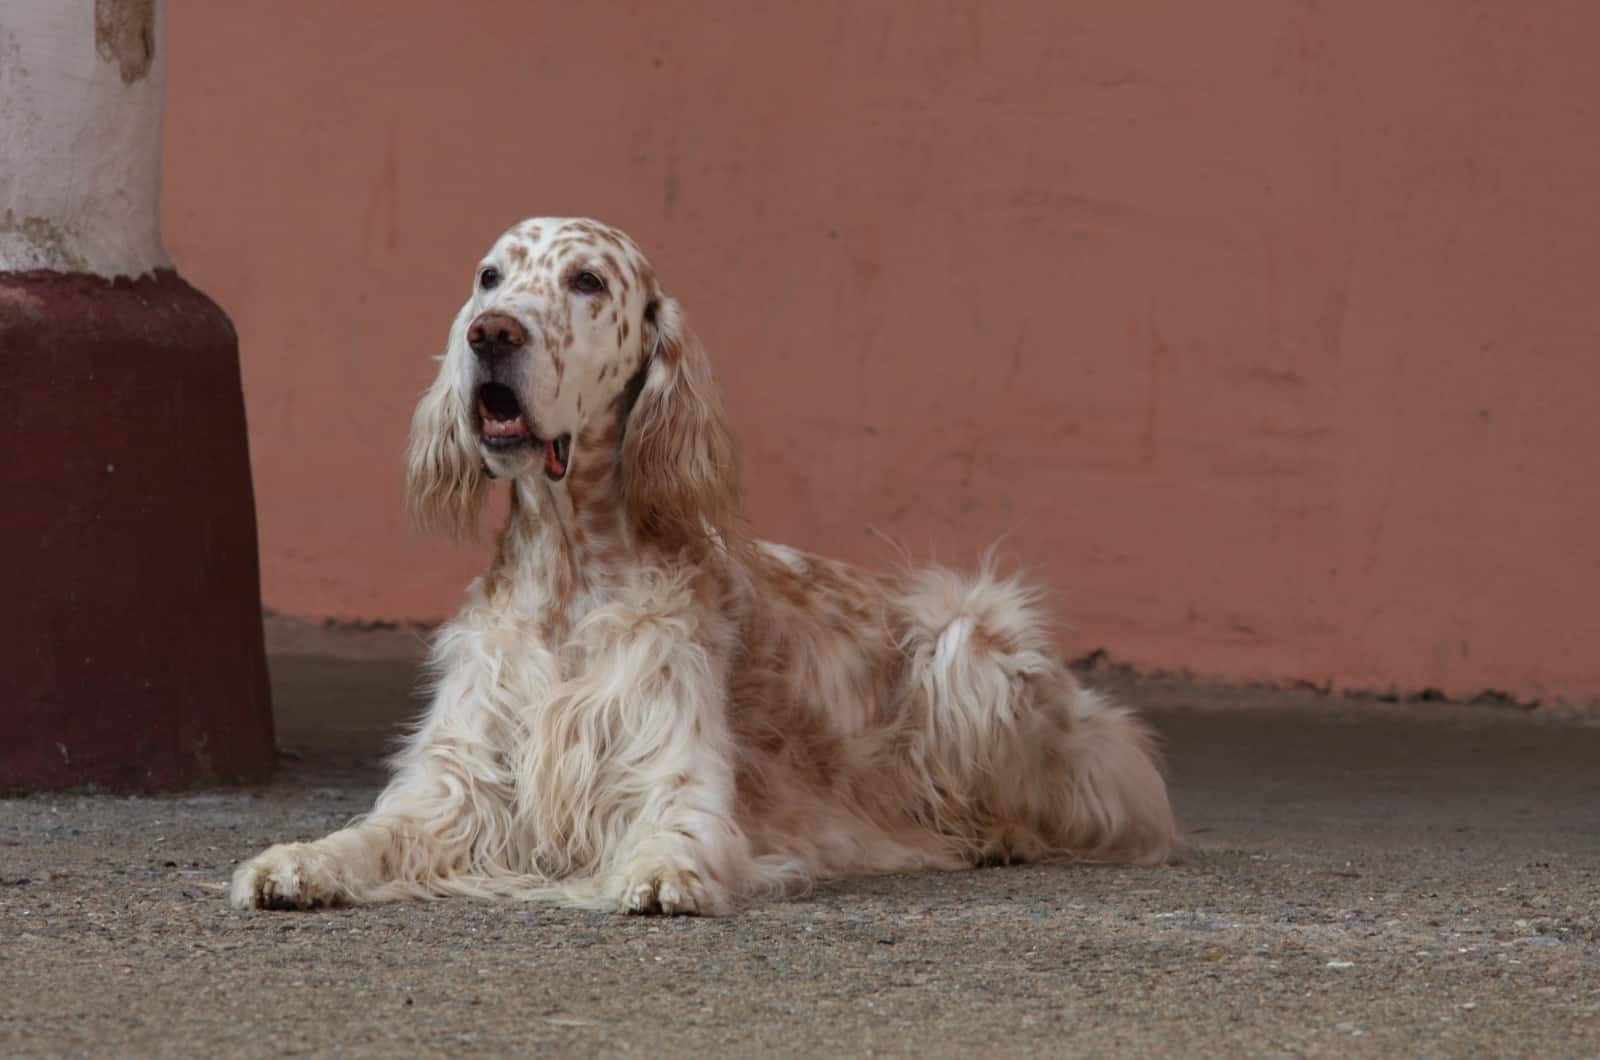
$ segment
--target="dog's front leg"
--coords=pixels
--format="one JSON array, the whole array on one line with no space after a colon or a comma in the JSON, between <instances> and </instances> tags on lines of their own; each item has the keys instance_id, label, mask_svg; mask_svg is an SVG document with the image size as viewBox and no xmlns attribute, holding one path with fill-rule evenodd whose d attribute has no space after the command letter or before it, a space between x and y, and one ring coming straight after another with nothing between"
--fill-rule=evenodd
<instances>
[{"instance_id":1,"label":"dog's front leg","mask_svg":"<svg viewBox=\"0 0 1600 1060\"><path fill-rule=\"evenodd\" d=\"M372 812L363 819L315 841L273 845L237 869L230 888L230 901L236 908L299 909L346 905L448 891L452 880L469 870L475 836L485 825L475 820L473 796L486 790L482 778L473 776L445 757L423 747L389 785Z\"/></svg>"},{"instance_id":2,"label":"dog's front leg","mask_svg":"<svg viewBox=\"0 0 1600 1060\"><path fill-rule=\"evenodd\" d=\"M483 761L462 763L463 745L440 742L414 748L369 815L314 842L290 842L272 846L238 868L230 886L230 901L236 908L301 909L358 904L431 894L474 893L464 878L485 873L479 850L509 830L510 801L486 751L478 757Z\"/></svg>"},{"instance_id":3,"label":"dog's front leg","mask_svg":"<svg viewBox=\"0 0 1600 1060\"><path fill-rule=\"evenodd\" d=\"M676 643L670 636L645 649L641 639L663 634L659 628L613 640L591 656L595 675L628 674L626 682L606 680L607 692L594 695L585 706L608 715L613 736L609 750L607 796L613 820L625 823L601 862L598 880L604 899L620 912L713 915L730 911L736 896L749 888L751 865L749 845L735 818L734 752L726 711L725 671L715 650L693 642Z\"/></svg>"},{"instance_id":4,"label":"dog's front leg","mask_svg":"<svg viewBox=\"0 0 1600 1060\"><path fill-rule=\"evenodd\" d=\"M394 776L367 817L316 841L275 844L238 868L231 882L230 901L238 908L298 909L353 904L410 896L470 891L462 877L513 871L513 867L496 864L492 856L512 833L512 780L503 761L503 749L518 739L517 704L534 698L546 679L538 666L526 665L521 683L509 683L505 668L477 641L456 630L443 638L435 660L445 672L426 718L399 758Z\"/></svg>"},{"instance_id":5,"label":"dog's front leg","mask_svg":"<svg viewBox=\"0 0 1600 1060\"><path fill-rule=\"evenodd\" d=\"M620 912L677 915L714 915L731 911L734 897L748 881L749 861L748 843L732 818L733 787L730 769L720 755L708 754L703 750L664 756L655 782L659 786L651 797L618 861L610 889Z\"/></svg>"},{"instance_id":6,"label":"dog's front leg","mask_svg":"<svg viewBox=\"0 0 1600 1060\"><path fill-rule=\"evenodd\" d=\"M276 844L237 868L230 887L229 902L239 909L305 909L354 904L386 897L385 890L406 893L396 887L407 861L416 861L418 852L439 849L420 822L389 816L371 818L314 841ZM417 879L404 881L423 891Z\"/></svg>"}]
</instances>

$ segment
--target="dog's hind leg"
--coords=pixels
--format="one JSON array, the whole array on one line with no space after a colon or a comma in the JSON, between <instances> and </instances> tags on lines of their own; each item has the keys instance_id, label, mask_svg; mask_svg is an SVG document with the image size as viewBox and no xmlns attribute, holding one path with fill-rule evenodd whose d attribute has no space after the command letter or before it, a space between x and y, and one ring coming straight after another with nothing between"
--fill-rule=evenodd
<instances>
[{"instance_id":1,"label":"dog's hind leg","mask_svg":"<svg viewBox=\"0 0 1600 1060\"><path fill-rule=\"evenodd\" d=\"M1081 687L1062 663L1029 589L1014 579L998 579L987 569L972 579L934 568L913 575L902 598L907 629L902 641L910 662L909 676L925 722L923 762L927 763L942 828L969 841L974 862L1025 861L1056 854L1108 861L1158 862L1168 858L1176 846L1176 828L1148 730L1128 711Z\"/></svg>"},{"instance_id":2,"label":"dog's hind leg","mask_svg":"<svg viewBox=\"0 0 1600 1060\"><path fill-rule=\"evenodd\" d=\"M1053 702L1048 708L1064 715L1053 739L1044 745L1042 763L1046 771L1038 812L1052 847L1088 860L1153 864L1169 861L1178 851L1179 835L1149 729L1127 708L1114 704L1097 692L1080 687L1070 674L1063 674L1066 697Z\"/></svg>"}]
</instances>

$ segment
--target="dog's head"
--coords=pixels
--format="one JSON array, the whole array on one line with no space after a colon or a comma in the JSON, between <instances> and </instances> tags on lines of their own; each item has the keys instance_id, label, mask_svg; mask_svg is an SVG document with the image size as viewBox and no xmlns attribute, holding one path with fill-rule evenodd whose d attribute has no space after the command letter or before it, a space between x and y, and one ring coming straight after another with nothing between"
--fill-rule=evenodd
<instances>
[{"instance_id":1,"label":"dog's head","mask_svg":"<svg viewBox=\"0 0 1600 1060\"><path fill-rule=\"evenodd\" d=\"M647 259L627 235L589 219L537 219L522 222L501 236L473 272L473 290L454 321L438 378L420 402L413 420L408 463L408 505L418 527L470 533L487 481L537 475L562 489L573 467L589 461L620 463L624 500L638 532L675 545L729 532L738 505L734 454L707 358L675 302L662 293Z\"/></svg>"}]
</instances>

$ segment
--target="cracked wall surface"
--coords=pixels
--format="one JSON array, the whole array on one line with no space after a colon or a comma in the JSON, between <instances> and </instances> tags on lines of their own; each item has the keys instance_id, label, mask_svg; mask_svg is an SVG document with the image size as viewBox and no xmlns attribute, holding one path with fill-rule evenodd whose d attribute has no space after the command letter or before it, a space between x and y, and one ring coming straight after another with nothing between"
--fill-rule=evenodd
<instances>
[{"instance_id":1,"label":"cracked wall surface","mask_svg":"<svg viewBox=\"0 0 1600 1060\"><path fill-rule=\"evenodd\" d=\"M744 451L752 520L764 535L867 563L894 562L877 530L921 556L965 564L994 539L1056 590L1070 652L1215 677L1538 698L1600 696L1600 657L1589 647L1600 590L1600 503L1588 444L1600 374L1599 226L1600 138L1593 136L1600 7L1557 3L1534 17L1492 0L1346 5L1247 0L1228 6L1060 2L751 6L709 20L646 2L603 7L484 2L469 21L416 1L388 5L380 30L357 8L319 3L235 4L173 3L165 220L178 261L230 311L240 331L259 495L266 599L284 613L371 619L436 618L453 611L485 552L416 541L402 528L399 466L409 415L484 248L507 223L529 214L592 213L636 235L712 350Z\"/></svg>"}]
</instances>

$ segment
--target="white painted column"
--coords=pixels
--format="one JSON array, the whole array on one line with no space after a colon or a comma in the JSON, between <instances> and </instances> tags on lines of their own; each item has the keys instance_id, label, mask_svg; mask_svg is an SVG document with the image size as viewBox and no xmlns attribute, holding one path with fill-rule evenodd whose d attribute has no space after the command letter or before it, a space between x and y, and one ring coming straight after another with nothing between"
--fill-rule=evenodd
<instances>
[{"instance_id":1,"label":"white painted column","mask_svg":"<svg viewBox=\"0 0 1600 1060\"><path fill-rule=\"evenodd\" d=\"M164 77L163 0L3 0L0 4L0 271L49 270L115 276L139 276L170 265L161 242L159 212L161 125Z\"/></svg>"}]
</instances>

